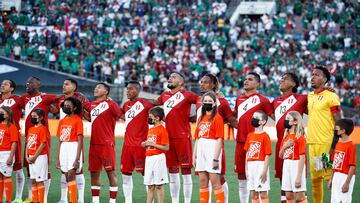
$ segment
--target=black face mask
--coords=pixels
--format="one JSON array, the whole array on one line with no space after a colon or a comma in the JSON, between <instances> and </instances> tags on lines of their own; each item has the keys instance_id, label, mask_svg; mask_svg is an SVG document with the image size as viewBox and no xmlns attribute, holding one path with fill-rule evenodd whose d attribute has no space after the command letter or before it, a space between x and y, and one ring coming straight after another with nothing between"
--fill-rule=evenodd
<instances>
[{"instance_id":1,"label":"black face mask","mask_svg":"<svg viewBox=\"0 0 360 203\"><path fill-rule=\"evenodd\" d=\"M334 136L340 138L341 138L341 133L339 136L338 133L339 130L334 130Z\"/></svg>"},{"instance_id":2,"label":"black face mask","mask_svg":"<svg viewBox=\"0 0 360 203\"><path fill-rule=\"evenodd\" d=\"M2 113L0 113L0 122L4 121L5 119L4 114Z\"/></svg>"},{"instance_id":3,"label":"black face mask","mask_svg":"<svg viewBox=\"0 0 360 203\"><path fill-rule=\"evenodd\" d=\"M71 108L66 107L62 107L63 112L68 115L70 115L72 113Z\"/></svg>"},{"instance_id":4,"label":"black face mask","mask_svg":"<svg viewBox=\"0 0 360 203\"><path fill-rule=\"evenodd\" d=\"M39 123L38 118L35 118L31 117L31 123L35 125L37 125Z\"/></svg>"},{"instance_id":5,"label":"black face mask","mask_svg":"<svg viewBox=\"0 0 360 203\"><path fill-rule=\"evenodd\" d=\"M284 127L287 129L289 129L293 126L291 125L290 124L290 120L284 120Z\"/></svg>"},{"instance_id":6,"label":"black face mask","mask_svg":"<svg viewBox=\"0 0 360 203\"><path fill-rule=\"evenodd\" d=\"M150 125L154 125L154 120L150 118L148 118L148 124Z\"/></svg>"},{"instance_id":7,"label":"black face mask","mask_svg":"<svg viewBox=\"0 0 360 203\"><path fill-rule=\"evenodd\" d=\"M204 103L203 105L202 103L202 108L206 111L211 111L213 108L213 104L208 103Z\"/></svg>"},{"instance_id":8,"label":"black face mask","mask_svg":"<svg viewBox=\"0 0 360 203\"><path fill-rule=\"evenodd\" d=\"M256 118L252 118L251 121L251 125L256 128L260 126L259 121L260 123L260 120Z\"/></svg>"}]
</instances>

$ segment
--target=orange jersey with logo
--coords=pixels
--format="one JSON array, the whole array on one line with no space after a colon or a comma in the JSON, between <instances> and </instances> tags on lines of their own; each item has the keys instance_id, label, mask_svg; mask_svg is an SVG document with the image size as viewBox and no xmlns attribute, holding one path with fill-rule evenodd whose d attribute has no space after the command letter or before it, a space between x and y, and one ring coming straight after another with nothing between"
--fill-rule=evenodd
<instances>
[{"instance_id":1,"label":"orange jersey with logo","mask_svg":"<svg viewBox=\"0 0 360 203\"><path fill-rule=\"evenodd\" d=\"M306 140L304 136L302 135L298 138L297 139L295 134L288 134L282 141L280 148L281 149L284 144L288 141L290 140L294 140L294 145L286 149L285 148L283 159L298 160L300 159L300 155L305 155L306 153Z\"/></svg>"},{"instance_id":2,"label":"orange jersey with logo","mask_svg":"<svg viewBox=\"0 0 360 203\"><path fill-rule=\"evenodd\" d=\"M258 134L254 132L248 134L244 149L247 153L247 161L264 161L266 155L271 155L272 151L271 146L271 142L269 137L267 133L265 132Z\"/></svg>"},{"instance_id":3,"label":"orange jersey with logo","mask_svg":"<svg viewBox=\"0 0 360 203\"><path fill-rule=\"evenodd\" d=\"M10 124L9 128L8 126L4 124L0 124L0 151L9 151L11 150L11 146L13 142L19 142L19 132L15 124Z\"/></svg>"},{"instance_id":4,"label":"orange jersey with logo","mask_svg":"<svg viewBox=\"0 0 360 203\"><path fill-rule=\"evenodd\" d=\"M46 126L42 125L37 127L34 126L29 129L26 141L27 149L27 153L30 155L35 155L35 154L39 148L42 143L47 143L49 134L49 132ZM47 154L48 148L49 147L45 146L40 154L40 155L44 155Z\"/></svg>"},{"instance_id":5,"label":"orange jersey with logo","mask_svg":"<svg viewBox=\"0 0 360 203\"><path fill-rule=\"evenodd\" d=\"M352 166L356 166L356 147L353 143L352 141L344 143L342 142L338 142L336 146L332 156L333 166L333 170L336 172L340 172L346 174L348 174L351 165Z\"/></svg>"},{"instance_id":6,"label":"orange jersey with logo","mask_svg":"<svg viewBox=\"0 0 360 203\"><path fill-rule=\"evenodd\" d=\"M202 138L213 139L224 138L224 123L222 117L217 113L214 118L213 121L209 121L210 117L210 115L205 115L202 119L198 124L195 133L195 138Z\"/></svg>"},{"instance_id":7,"label":"orange jersey with logo","mask_svg":"<svg viewBox=\"0 0 360 203\"><path fill-rule=\"evenodd\" d=\"M163 145L169 144L169 139L168 134L164 126L162 125L158 125L160 126L153 127L149 129L147 137L147 141L152 142L156 144ZM146 148L146 156L147 156L157 155L163 153L165 152L157 148L150 146Z\"/></svg>"},{"instance_id":8,"label":"orange jersey with logo","mask_svg":"<svg viewBox=\"0 0 360 203\"><path fill-rule=\"evenodd\" d=\"M83 123L79 115L74 115L70 117L67 116L60 120L58 127L57 134L61 142L76 142L78 141L78 137L79 135L83 135Z\"/></svg>"}]
</instances>

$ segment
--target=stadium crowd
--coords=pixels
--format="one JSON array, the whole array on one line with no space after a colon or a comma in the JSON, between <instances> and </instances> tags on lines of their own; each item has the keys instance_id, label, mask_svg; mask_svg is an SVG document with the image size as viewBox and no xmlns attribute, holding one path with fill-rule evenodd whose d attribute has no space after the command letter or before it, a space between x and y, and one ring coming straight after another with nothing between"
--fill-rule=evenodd
<instances>
[{"instance_id":1,"label":"stadium crowd","mask_svg":"<svg viewBox=\"0 0 360 203\"><path fill-rule=\"evenodd\" d=\"M360 102L360 86L357 82L360 78L359 50L360 4L355 1L314 1L284 0L276 1L277 11L274 16L265 15L258 18L240 17L234 25L230 24L229 17L226 12L229 1L170 1L154 0L150 1L110 0L80 1L70 0L66 1L54 0L48 1L33 0L23 1L21 11L14 10L2 14L0 26L0 38L2 50L5 56L28 62L36 62L49 68L111 83L124 83L125 80L141 80L145 88L160 93L164 88L165 81L171 71L181 71L188 79L189 84L198 82L205 73L211 73L217 75L220 81L221 89L225 95L238 95L243 83L245 73L252 70L260 74L264 85L260 90L268 95L280 96L277 82L285 71L294 71L300 76L302 93L308 93L310 88L309 83L311 68L314 64L322 64L331 69L332 74L331 85L340 96L343 104L350 107L358 107ZM32 30L32 26L40 26L36 30Z\"/></svg>"}]
</instances>

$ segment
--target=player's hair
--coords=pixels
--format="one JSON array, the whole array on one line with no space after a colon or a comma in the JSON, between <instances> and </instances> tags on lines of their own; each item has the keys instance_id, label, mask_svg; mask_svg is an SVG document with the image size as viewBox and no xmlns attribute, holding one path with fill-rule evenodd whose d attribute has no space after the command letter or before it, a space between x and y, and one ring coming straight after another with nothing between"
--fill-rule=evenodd
<instances>
[{"instance_id":1,"label":"player's hair","mask_svg":"<svg viewBox=\"0 0 360 203\"><path fill-rule=\"evenodd\" d=\"M316 66L315 66L314 70L315 69L322 71L322 72L326 78L326 83L330 81L331 75L328 69L322 66L318 66L320 65Z\"/></svg>"},{"instance_id":2,"label":"player's hair","mask_svg":"<svg viewBox=\"0 0 360 203\"><path fill-rule=\"evenodd\" d=\"M339 129L344 129L346 134L349 136L353 131L354 129L354 122L350 119L343 118L345 119L340 119L336 121L335 125L339 126L341 128Z\"/></svg>"},{"instance_id":3,"label":"player's hair","mask_svg":"<svg viewBox=\"0 0 360 203\"><path fill-rule=\"evenodd\" d=\"M107 96L108 95L110 94L110 86L107 84L103 82L100 82L96 84L99 85L103 85L108 92Z\"/></svg>"},{"instance_id":4,"label":"player's hair","mask_svg":"<svg viewBox=\"0 0 360 203\"><path fill-rule=\"evenodd\" d=\"M69 101L73 104L74 108L77 108L74 110L74 114L80 115L82 112L82 104L77 98L73 97L69 97L65 99L64 100L60 105L61 108L64 107L65 103L64 105L65 101Z\"/></svg>"},{"instance_id":5,"label":"player's hair","mask_svg":"<svg viewBox=\"0 0 360 203\"><path fill-rule=\"evenodd\" d=\"M14 81L10 79L5 79L8 80L10 83L10 87L13 88L13 91L10 92L13 93L15 91L17 86L15 82Z\"/></svg>"},{"instance_id":6,"label":"player's hair","mask_svg":"<svg viewBox=\"0 0 360 203\"><path fill-rule=\"evenodd\" d=\"M180 76L182 79L184 83L185 81L185 76L181 73L176 71L171 73L172 75L174 73Z\"/></svg>"},{"instance_id":7,"label":"player's hair","mask_svg":"<svg viewBox=\"0 0 360 203\"><path fill-rule=\"evenodd\" d=\"M161 122L164 118L164 111L161 107L157 106L155 107L154 107L149 110L149 114L155 115L153 116L156 117L160 118L160 120Z\"/></svg>"},{"instance_id":8,"label":"player's hair","mask_svg":"<svg viewBox=\"0 0 360 203\"><path fill-rule=\"evenodd\" d=\"M139 90L141 89L141 85L139 81L132 80L132 81L127 82L126 87L131 84L135 85Z\"/></svg>"},{"instance_id":9,"label":"player's hair","mask_svg":"<svg viewBox=\"0 0 360 203\"><path fill-rule=\"evenodd\" d=\"M69 82L73 84L74 86L75 84L75 90L73 91L77 91L78 86L78 82L75 80L71 78L68 78L64 80L71 81Z\"/></svg>"},{"instance_id":10,"label":"player's hair","mask_svg":"<svg viewBox=\"0 0 360 203\"><path fill-rule=\"evenodd\" d=\"M304 128L303 121L302 117L300 113L296 111L292 111L288 112L288 114L289 115L295 120L293 121L297 121L297 124L295 128L295 134L296 138L299 138L301 136L305 136L305 132ZM284 133L284 138L288 136L289 133L289 129L286 129Z\"/></svg>"},{"instance_id":11,"label":"player's hair","mask_svg":"<svg viewBox=\"0 0 360 203\"><path fill-rule=\"evenodd\" d=\"M203 76L205 77L209 77L213 85L214 83L215 87L211 90L215 92L217 91L219 87L219 83L217 77L214 75L209 73Z\"/></svg>"},{"instance_id":12,"label":"player's hair","mask_svg":"<svg viewBox=\"0 0 360 203\"><path fill-rule=\"evenodd\" d=\"M292 88L292 92L294 93L297 93L297 88L299 87L300 83L298 78L297 75L291 72L286 72L288 73L283 74L289 76L291 79L295 84L296 85Z\"/></svg>"},{"instance_id":13,"label":"player's hair","mask_svg":"<svg viewBox=\"0 0 360 203\"><path fill-rule=\"evenodd\" d=\"M40 118L41 118L40 122L44 125L45 125L45 114L44 110L40 108L37 108L35 109L31 112L35 112L39 117Z\"/></svg>"},{"instance_id":14,"label":"player's hair","mask_svg":"<svg viewBox=\"0 0 360 203\"><path fill-rule=\"evenodd\" d=\"M268 120L268 116L265 112L261 110L258 110L254 112L254 114L257 113L259 113L261 118L261 120L265 120L265 124L264 125L266 124Z\"/></svg>"},{"instance_id":15,"label":"player's hair","mask_svg":"<svg viewBox=\"0 0 360 203\"><path fill-rule=\"evenodd\" d=\"M14 122L13 115L11 107L5 106L1 106L3 107L0 107L2 109L6 112L9 118L8 117L7 127L9 127L11 123L12 125Z\"/></svg>"},{"instance_id":16,"label":"player's hair","mask_svg":"<svg viewBox=\"0 0 360 203\"><path fill-rule=\"evenodd\" d=\"M216 105L217 98L215 93L212 91L210 91L206 93L202 96L201 100L203 103L204 98L207 96L211 97L213 100L215 105ZM215 117L217 113L217 106L216 106L213 108L210 116L209 121L213 121L213 120ZM198 123L199 124L200 122L206 114L206 112L204 108L201 109L201 114L199 118Z\"/></svg>"},{"instance_id":17,"label":"player's hair","mask_svg":"<svg viewBox=\"0 0 360 203\"><path fill-rule=\"evenodd\" d=\"M261 80L260 75L254 72L250 72L246 75L253 75L258 83L261 83Z\"/></svg>"}]
</instances>

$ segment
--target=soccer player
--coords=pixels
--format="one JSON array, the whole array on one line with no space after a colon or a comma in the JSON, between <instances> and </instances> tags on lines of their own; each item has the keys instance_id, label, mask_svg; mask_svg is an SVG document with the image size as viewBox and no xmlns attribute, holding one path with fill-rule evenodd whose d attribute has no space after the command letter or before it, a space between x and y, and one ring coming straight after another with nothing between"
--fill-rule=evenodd
<instances>
[{"instance_id":1,"label":"soccer player","mask_svg":"<svg viewBox=\"0 0 360 203\"><path fill-rule=\"evenodd\" d=\"M67 115L62 119L60 121L58 127L57 135L59 138L57 162L57 166L66 177L66 181L67 183L70 196L70 203L77 203L76 190L76 184L75 177L76 173L82 171L82 165L83 141L83 123L81 118L82 110L82 105L80 101L74 97L67 97L61 105L62 111Z\"/></svg>"},{"instance_id":2,"label":"soccer player","mask_svg":"<svg viewBox=\"0 0 360 203\"><path fill-rule=\"evenodd\" d=\"M271 104L269 100L264 96L258 93L257 90L260 84L260 77L257 73L249 72L246 76L244 83L244 87L245 93L241 95L237 98L234 113L237 117L238 121L238 129L236 138L235 161L235 171L238 175L239 183L239 197L241 203L247 203L249 198L249 193L245 171L246 152L244 149L245 142L249 133L254 131L254 128L251 124L251 119L255 111L261 110L273 118L273 109Z\"/></svg>"},{"instance_id":3,"label":"soccer player","mask_svg":"<svg viewBox=\"0 0 360 203\"><path fill-rule=\"evenodd\" d=\"M4 106L0 108L0 200L3 201L3 194L5 188L6 198L6 202L11 202L12 198L13 187L12 178L13 166L15 159L15 155L17 151L17 143L19 143L19 133L18 129L14 123L12 113L11 107Z\"/></svg>"},{"instance_id":4,"label":"soccer player","mask_svg":"<svg viewBox=\"0 0 360 203\"><path fill-rule=\"evenodd\" d=\"M115 138L114 133L116 121L118 119L122 116L122 113L116 102L108 98L110 91L110 87L105 83L102 82L97 84L94 90L94 95L97 99L92 102L88 102L84 104L84 109L91 114L91 135L89 153L89 170L91 174L91 180L92 202L99 203L100 187L100 173L103 167L107 173L110 185L110 203L115 203L118 189L117 184L117 178L115 169L116 165Z\"/></svg>"},{"instance_id":5,"label":"soccer player","mask_svg":"<svg viewBox=\"0 0 360 203\"><path fill-rule=\"evenodd\" d=\"M224 123L222 117L218 114L216 102L217 98L214 92L206 92L202 98L202 108L200 116L197 123L197 127L195 133L195 140L193 158L193 164L195 167L195 171L199 173L200 183L200 203L208 203L210 194L208 184L210 179L215 194L216 202L222 203L225 201L224 192L222 188L220 180L222 164L222 153L224 133Z\"/></svg>"},{"instance_id":6,"label":"soccer player","mask_svg":"<svg viewBox=\"0 0 360 203\"><path fill-rule=\"evenodd\" d=\"M223 119L224 123L229 122L229 124L233 127L237 128L237 121L236 119L233 115L231 108L228 102L225 98L221 97L217 97L216 101L217 109L217 110L219 114ZM212 91L216 93L218 90L219 83L217 77L212 74L206 74L201 78L200 83L200 90L202 94ZM226 167L226 159L224 147L223 145L222 150L222 157L221 162L222 160L221 166L222 164L221 171L221 182L225 197L225 202L227 203L228 201L228 185L225 179ZM196 106L197 110L197 120L198 120L201 114L202 106L201 101L201 97L198 97L199 99ZM211 202L211 182L209 185L209 202Z\"/></svg>"},{"instance_id":7,"label":"soccer player","mask_svg":"<svg viewBox=\"0 0 360 203\"><path fill-rule=\"evenodd\" d=\"M88 101L86 97L77 91L78 87L78 84L76 80L69 78L63 81L63 94L58 100L56 104L56 107L51 109L52 114L58 114L59 112L60 119L61 119L65 118L66 114L64 113L62 108L60 107L63 102L66 98L73 97L77 99L82 103L86 102ZM77 170L76 173L76 182L78 193L78 201L79 203L83 203L84 201L84 197L85 179L83 173L83 169L81 166L81 170ZM66 179L65 174L62 174L61 179L61 198L59 202L60 203L66 203L67 201L68 185ZM82 153L81 162L84 163L84 157L83 159L84 154L82 148ZM82 114L82 112L80 116L84 115Z\"/></svg>"},{"instance_id":8,"label":"soccer player","mask_svg":"<svg viewBox=\"0 0 360 203\"><path fill-rule=\"evenodd\" d=\"M282 184L281 189L286 192L286 202L294 202L294 193L296 196L296 202L301 203L307 203L306 194L305 196L306 188L306 174L305 164L306 144L305 131L303 125L302 118L301 114L296 111L291 111L287 113L283 124L286 129L280 148L279 157L284 160L282 178Z\"/></svg>"},{"instance_id":9,"label":"soccer player","mask_svg":"<svg viewBox=\"0 0 360 203\"><path fill-rule=\"evenodd\" d=\"M127 95L128 101L125 102L121 110L126 114L124 115L126 128L124 142L122 150L121 159L121 168L123 184L123 191L125 198L126 203L132 203L132 196L133 184L132 173L134 169L138 172L144 174L145 154L146 149L141 146L141 143L145 141L148 133L148 113L149 109L153 107L153 104L143 99L139 98L140 91L141 87L140 83L136 81L130 81L127 85Z\"/></svg>"},{"instance_id":10,"label":"soccer player","mask_svg":"<svg viewBox=\"0 0 360 203\"><path fill-rule=\"evenodd\" d=\"M32 202L37 202L44 203L45 199L45 189L44 182L48 177L48 169L49 165L48 158L48 152L49 148L47 144L46 144L49 140L50 134L47 127L45 125L45 113L41 108L36 108L30 113L31 121L34 126L28 129L28 133L26 139L26 144L25 157L29 166L30 178L32 182Z\"/></svg>"},{"instance_id":11,"label":"soccer player","mask_svg":"<svg viewBox=\"0 0 360 203\"><path fill-rule=\"evenodd\" d=\"M253 203L258 202L269 203L268 192L270 188L269 168L270 156L272 152L271 146L271 142L269 136L263 129L267 121L268 117L266 113L258 109L253 115L251 121L251 125L255 128L254 132L249 133L244 148L246 152L246 176L248 181L247 188L251 191L252 199Z\"/></svg>"},{"instance_id":12,"label":"soccer player","mask_svg":"<svg viewBox=\"0 0 360 203\"><path fill-rule=\"evenodd\" d=\"M16 83L12 80L6 79L2 81L0 88L1 95L0 102L0 107L5 107L3 106L11 107L12 111L13 121L18 130L20 130L20 126L19 122L21 117L22 111L21 101L20 97L14 94L16 87ZM15 154L15 162L13 165L13 171L16 176L16 193L14 203L22 202L22 196L25 180L25 179L22 167L22 162L21 158L22 156L22 152L21 135L22 134L18 133L18 137L19 141L17 144L17 150Z\"/></svg>"},{"instance_id":13,"label":"soccer player","mask_svg":"<svg viewBox=\"0 0 360 203\"><path fill-rule=\"evenodd\" d=\"M175 72L170 75L168 82L168 87L171 91L166 91L161 94L157 100L157 104L163 105L165 116L165 123L169 136L170 148L166 155L167 167L168 165L170 176L170 191L173 203L179 202L180 184L179 169L180 167L183 178L184 199L186 203L191 202L192 190L191 167L192 169L192 136L191 136L189 120L190 114L190 109L192 104L196 104L197 100L197 95L194 93L183 89L185 78L181 73Z\"/></svg>"},{"instance_id":14,"label":"soccer player","mask_svg":"<svg viewBox=\"0 0 360 203\"><path fill-rule=\"evenodd\" d=\"M280 145L281 145L284 133L285 132L284 121L287 113L291 111L296 111L302 115L307 112L307 95L300 94L296 94L299 86L299 80L297 76L293 73L288 72L283 75L281 79L279 88L282 94L282 96L273 100L272 104L274 111L276 130L278 139L276 144L275 157L275 178L279 178L282 183L283 159L279 158ZM281 190L281 201L285 203L286 199L285 192Z\"/></svg>"},{"instance_id":15,"label":"soccer player","mask_svg":"<svg viewBox=\"0 0 360 203\"><path fill-rule=\"evenodd\" d=\"M334 152L332 156L333 166L333 172L331 177L328 183L328 187L331 188L331 203L343 202L344 203L352 203L352 194L355 182L356 166L356 147L350 138L350 134L351 134L354 128L354 124L352 120L348 119L341 119L336 121L334 135L342 139L337 143Z\"/></svg>"},{"instance_id":16,"label":"soccer player","mask_svg":"<svg viewBox=\"0 0 360 203\"><path fill-rule=\"evenodd\" d=\"M311 85L314 90L315 91L308 94L308 126L307 133L308 131L307 141L309 148L309 161L310 173L312 180L312 197L314 203L323 203L323 180L329 180L331 171L323 168L323 164L321 158L322 153L331 153L333 148L334 148L338 138L334 136L335 121L341 118L340 98L334 93L324 88L325 84L329 81L331 76L329 71L325 68L321 66L317 66L312 72ZM314 164L315 161L318 164Z\"/></svg>"},{"instance_id":17,"label":"soccer player","mask_svg":"<svg viewBox=\"0 0 360 203\"><path fill-rule=\"evenodd\" d=\"M150 110L149 115L148 124L154 126L149 129L147 140L141 143L142 147L146 148L146 155L145 168L144 183L148 188L147 199L147 203L152 203L154 200L154 196L155 190L157 191L158 203L164 203L164 192L163 185L168 183L168 178L166 162L165 151L169 151L169 143L168 134L165 128L162 124L162 121L164 117L164 113L161 107L155 107Z\"/></svg>"},{"instance_id":18,"label":"soccer player","mask_svg":"<svg viewBox=\"0 0 360 203\"><path fill-rule=\"evenodd\" d=\"M25 117L24 115L25 123L25 136L29 135L28 134L28 130L35 125L31 121L31 113L34 109L39 108L44 111L44 126L48 128L48 114L50 105L57 101L57 95L47 94L40 92L41 84L41 80L38 78L33 76L28 78L26 85L26 93L21 98L20 106L25 109ZM45 200L47 200L48 193L50 186L51 180L51 176L49 171L49 177L44 181L45 187ZM29 179L28 186L28 198L23 203L27 203L31 202L31 182ZM50 149L50 145L51 141L49 136L48 142L46 142L48 148ZM28 164L26 159L24 159L24 167L28 168ZM48 160L50 160L50 150L48 150Z\"/></svg>"}]
</instances>

